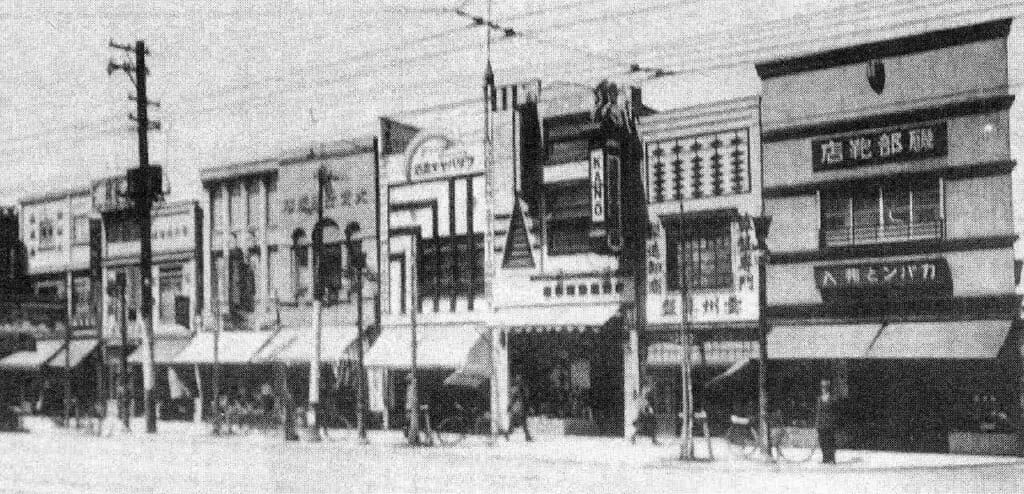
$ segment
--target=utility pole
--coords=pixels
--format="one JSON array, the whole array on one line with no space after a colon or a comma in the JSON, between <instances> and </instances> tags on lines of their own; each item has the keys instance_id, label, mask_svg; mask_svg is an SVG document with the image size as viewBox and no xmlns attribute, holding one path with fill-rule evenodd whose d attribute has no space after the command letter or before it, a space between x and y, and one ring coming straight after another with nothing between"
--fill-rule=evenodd
<instances>
[{"instance_id":1,"label":"utility pole","mask_svg":"<svg viewBox=\"0 0 1024 494\"><path fill-rule=\"evenodd\" d=\"M695 460L692 428L693 412L691 347L690 317L691 301L686 273L686 264L687 258L685 246L686 239L684 199L680 196L679 205L679 232L677 246L677 266L681 299L680 341L681 351L681 402L680 413L682 421L681 430L680 460L688 461Z\"/></svg>"},{"instance_id":2,"label":"utility pole","mask_svg":"<svg viewBox=\"0 0 1024 494\"><path fill-rule=\"evenodd\" d=\"M410 445L416 446L420 445L419 434L420 427L419 420L419 410L417 380L417 315L419 307L417 279L418 275L417 262L418 254L417 250L420 234L418 233L412 237L410 250L411 254L410 273L411 287L410 291L411 305L410 309L411 335L410 347L411 357L411 370L407 385L412 387L412 391L406 393L411 399L407 406L411 410L408 439Z\"/></svg>"},{"instance_id":3,"label":"utility pole","mask_svg":"<svg viewBox=\"0 0 1024 494\"><path fill-rule=\"evenodd\" d=\"M365 382L364 343L363 278L366 261L365 251L352 240L352 236L360 231L360 226L358 222L353 221L347 224L344 232L348 253L349 271L353 277L352 281L356 292L357 360L358 370L356 396L356 413L358 436L360 441L365 443L367 439L364 405Z\"/></svg>"},{"instance_id":4,"label":"utility pole","mask_svg":"<svg viewBox=\"0 0 1024 494\"><path fill-rule=\"evenodd\" d=\"M118 375L119 381L119 394L121 418L124 430L129 432L130 428L130 412L129 407L127 363L128 356L127 335L127 299L126 294L127 278L126 273L118 273L115 279L117 288L118 300L120 311L120 336L121 340L120 367Z\"/></svg>"},{"instance_id":5,"label":"utility pole","mask_svg":"<svg viewBox=\"0 0 1024 494\"><path fill-rule=\"evenodd\" d=\"M310 365L309 390L309 416L311 429L309 437L311 441L320 441L320 370L322 347L322 325L324 296L327 289L321 272L322 264L324 217L324 189L329 183L332 178L329 172L321 165L317 171L317 220L313 230L313 254L312 258L313 282L313 328L314 333L312 359Z\"/></svg>"},{"instance_id":6,"label":"utility pole","mask_svg":"<svg viewBox=\"0 0 1024 494\"><path fill-rule=\"evenodd\" d=\"M110 42L110 47L134 54L135 63L127 62L119 64L112 61L108 63L108 75L115 70L124 70L135 85L136 94L128 97L136 102L136 115L129 114L129 118L137 122L139 151L139 167L128 171L127 178L130 193L134 200L135 214L140 227L140 251L141 297L140 312L143 329L144 357L143 361L144 401L147 433L155 433L157 429L154 390L155 386L154 347L152 312L152 268L151 213L152 205L161 190L161 167L150 167L148 152L148 132L150 128L159 129L159 122L149 122L147 106L160 104L148 102L146 91L147 70L145 58L148 53L144 41L138 40L133 47Z\"/></svg>"}]
</instances>

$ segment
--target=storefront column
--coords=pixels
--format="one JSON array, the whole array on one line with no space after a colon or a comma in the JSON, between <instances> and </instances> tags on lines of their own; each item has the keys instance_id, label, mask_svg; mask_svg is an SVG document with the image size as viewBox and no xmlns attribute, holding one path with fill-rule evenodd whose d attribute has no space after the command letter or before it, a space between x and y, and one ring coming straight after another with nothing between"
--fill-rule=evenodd
<instances>
[{"instance_id":1,"label":"storefront column","mask_svg":"<svg viewBox=\"0 0 1024 494\"><path fill-rule=\"evenodd\" d=\"M260 314L268 314L271 310L270 304L271 300L270 293L268 254L268 242L267 233L268 221L266 191L267 187L264 179L260 178L256 180L257 195L259 206L257 207L258 213L257 219L258 231L257 231L259 246L259 275L260 285L257 289L260 302Z\"/></svg>"},{"instance_id":2,"label":"storefront column","mask_svg":"<svg viewBox=\"0 0 1024 494\"><path fill-rule=\"evenodd\" d=\"M639 341L639 336L635 325L631 325L628 331L628 340L623 343L623 407L624 431L625 437L631 437L635 431L634 424L638 416L638 411L636 405L640 390Z\"/></svg>"},{"instance_id":3,"label":"storefront column","mask_svg":"<svg viewBox=\"0 0 1024 494\"><path fill-rule=\"evenodd\" d=\"M494 382L492 383L491 400L492 417L499 431L507 431L510 424L510 419L508 415L509 399L509 373L508 350L508 337L506 329L501 327L491 327L492 364L494 368Z\"/></svg>"},{"instance_id":4,"label":"storefront column","mask_svg":"<svg viewBox=\"0 0 1024 494\"><path fill-rule=\"evenodd\" d=\"M205 294L203 298L204 305L201 309L204 315L201 319L204 324L209 324L213 319L213 298L216 294L212 293L213 249L213 237L215 233L215 228L212 211L219 185L215 185L208 190L208 202L203 211L202 254L202 261L204 268L202 272L202 280L196 280L197 283L201 283L199 289L203 290ZM204 327L195 327L195 331L204 331Z\"/></svg>"}]
</instances>

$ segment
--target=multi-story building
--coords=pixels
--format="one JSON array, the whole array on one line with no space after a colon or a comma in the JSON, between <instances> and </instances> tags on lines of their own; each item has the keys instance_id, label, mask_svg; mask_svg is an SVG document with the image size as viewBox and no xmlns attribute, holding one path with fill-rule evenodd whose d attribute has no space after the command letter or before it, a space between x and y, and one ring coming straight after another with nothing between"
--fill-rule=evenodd
<instances>
[{"instance_id":1,"label":"multi-story building","mask_svg":"<svg viewBox=\"0 0 1024 494\"><path fill-rule=\"evenodd\" d=\"M773 360L772 401L792 418L811 419L819 378L829 377L841 396L849 397L842 446L944 451L1019 451L1015 425L1020 420L1020 343L1012 328L1019 312L1019 298L1014 293L1013 258L1014 234L1008 111L1012 103L1007 74L1007 19L761 63L756 67L763 84L762 117L765 208L773 219L767 243L772 252L768 276L769 357Z\"/></svg>"},{"instance_id":2,"label":"multi-story building","mask_svg":"<svg viewBox=\"0 0 1024 494\"><path fill-rule=\"evenodd\" d=\"M65 306L65 321L91 317L90 244L90 216L92 212L92 199L89 186L31 195L20 200L20 236L27 252L27 268L32 294L40 299L63 302Z\"/></svg>"},{"instance_id":3,"label":"multi-story building","mask_svg":"<svg viewBox=\"0 0 1024 494\"><path fill-rule=\"evenodd\" d=\"M218 325L232 334L220 362L239 366L238 381L269 380L271 375L259 370L272 362L308 364L313 358L314 332L313 287L316 264L313 248L315 237L322 237L323 248L319 267L324 288L322 319L322 364L327 365L352 360L351 345L356 339L357 307L346 239L367 254L363 304L363 321L366 328L375 327L376 227L375 153L371 139L360 142L347 141L320 145L268 159L202 169L201 179L207 195L204 224L210 225L203 240L204 264L211 266L203 275L203 331L211 331ZM179 363L213 364L213 339L202 333L174 360ZM303 373L296 373L293 389L302 390ZM318 223L318 204L323 212L323 221ZM350 224L359 226L345 237ZM262 382L247 382L246 386L260 386Z\"/></svg>"},{"instance_id":4,"label":"multi-story building","mask_svg":"<svg viewBox=\"0 0 1024 494\"><path fill-rule=\"evenodd\" d=\"M599 88L604 103L595 109L593 88L558 85L543 88L535 82L486 88L482 108L468 104L457 122L443 122L446 133L389 118L382 121L382 208L387 234L381 243L382 257L382 336L370 351L372 393L371 404L392 414L403 408L414 319L418 334L418 368L424 369L418 385L436 414L443 416L456 400L476 400L490 407L500 430L508 426L509 383L522 378L536 432L567 433L622 432L628 375L636 382L635 352L624 351L623 337L633 301L632 277L623 258L641 252L642 208L630 207L622 197L640 197L639 149L632 112L640 107L637 93L625 96L606 83ZM490 396L447 387L443 383L465 383L467 373L489 383Z\"/></svg>"},{"instance_id":5,"label":"multi-story building","mask_svg":"<svg viewBox=\"0 0 1024 494\"><path fill-rule=\"evenodd\" d=\"M651 230L647 241L646 328L642 361L653 393L649 398L663 430L677 430L682 392L682 330L691 331L692 386L696 406L714 412L730 406L720 397L706 396L704 385L713 377L756 354L759 309L756 246L750 218L761 214L761 186L759 100L756 96L656 113L640 119L640 133L644 144L646 172L646 197Z\"/></svg>"}]
</instances>

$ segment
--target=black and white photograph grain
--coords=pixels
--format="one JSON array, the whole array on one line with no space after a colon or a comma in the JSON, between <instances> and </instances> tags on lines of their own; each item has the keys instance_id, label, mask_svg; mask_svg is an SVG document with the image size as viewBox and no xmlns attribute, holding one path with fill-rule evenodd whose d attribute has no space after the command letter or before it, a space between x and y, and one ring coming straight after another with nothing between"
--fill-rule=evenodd
<instances>
[{"instance_id":1,"label":"black and white photograph grain","mask_svg":"<svg viewBox=\"0 0 1024 494\"><path fill-rule=\"evenodd\" d=\"M0 494L553 493L833 494L856 493L1024 493L1024 170L1024 100L1024 0L4 0L0 5Z\"/></svg>"}]
</instances>

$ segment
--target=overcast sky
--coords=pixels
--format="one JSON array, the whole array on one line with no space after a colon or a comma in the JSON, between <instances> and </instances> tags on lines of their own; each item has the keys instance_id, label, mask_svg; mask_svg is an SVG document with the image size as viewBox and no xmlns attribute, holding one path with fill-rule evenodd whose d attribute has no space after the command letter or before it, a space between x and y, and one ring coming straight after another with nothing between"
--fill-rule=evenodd
<instances>
[{"instance_id":1,"label":"overcast sky","mask_svg":"<svg viewBox=\"0 0 1024 494\"><path fill-rule=\"evenodd\" d=\"M454 9L485 17L487 1L353 0L338 2L221 0L213 2L107 0L47 1L4 0L0 12L0 203L13 203L24 193L80 184L137 164L137 142L127 115L135 105L126 99L132 87L123 72L107 76L106 61L125 57L106 46L110 38L127 44L143 38L151 51L149 93L163 105L149 114L164 126L151 137L151 161L167 166L174 198L198 197L200 167L258 158L315 142L373 135L380 114L414 113L416 109L478 97L483 68L485 31ZM1020 14L1024 1L910 0L723 0L719 1L599 0L493 0L493 22L516 29L520 37L494 37L493 60L499 84L530 78L591 84L606 76L643 85L647 102L659 109L757 93L760 87L752 66L755 61ZM676 76L649 80L627 74L630 63L679 72ZM1011 39L1011 67L1022 67L1021 25L1015 23ZM1018 92L1022 74L1011 68L1012 90ZM1014 131L1014 148L1024 141L1020 130ZM1018 101L1014 117L1024 114Z\"/></svg>"}]
</instances>

